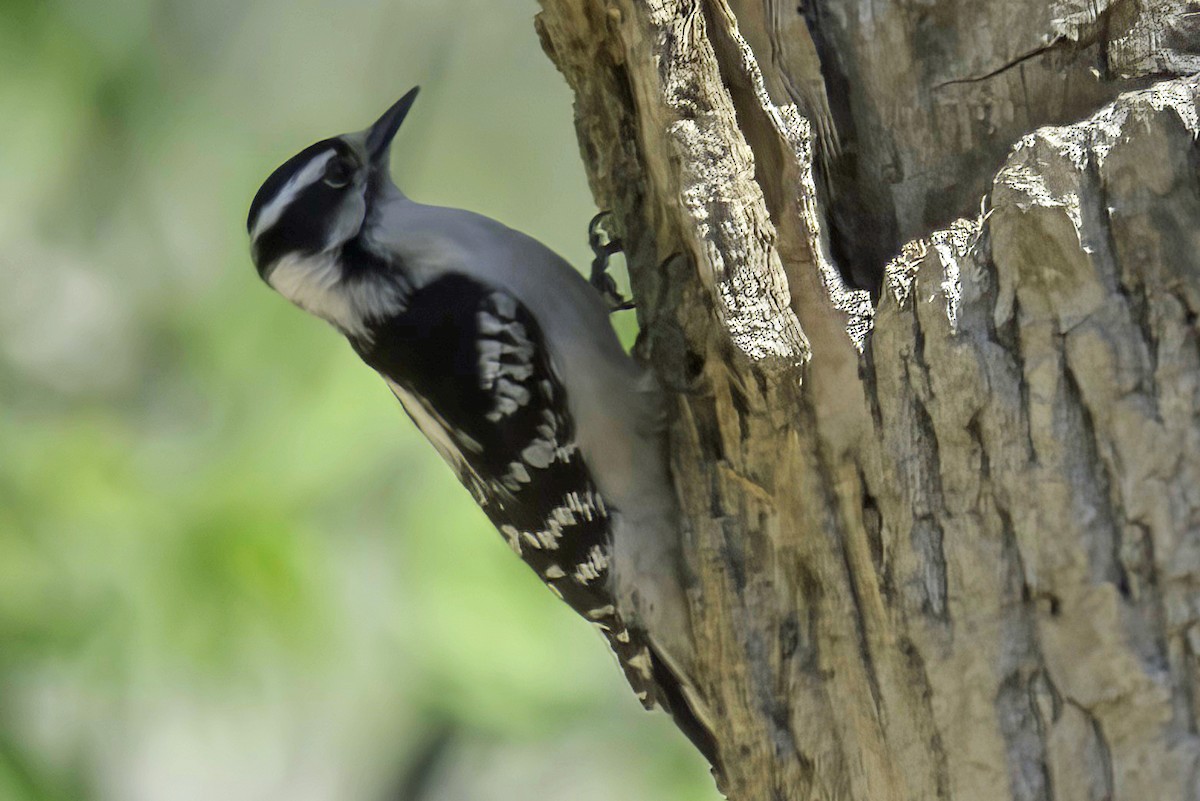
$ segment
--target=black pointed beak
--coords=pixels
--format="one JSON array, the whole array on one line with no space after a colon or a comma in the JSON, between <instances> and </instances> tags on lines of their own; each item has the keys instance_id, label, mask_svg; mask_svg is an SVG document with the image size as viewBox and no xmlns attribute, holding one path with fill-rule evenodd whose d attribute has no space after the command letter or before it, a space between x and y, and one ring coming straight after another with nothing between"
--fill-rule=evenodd
<instances>
[{"instance_id":1,"label":"black pointed beak","mask_svg":"<svg viewBox=\"0 0 1200 801\"><path fill-rule=\"evenodd\" d=\"M390 145L416 98L420 87L414 87L384 113L367 131L366 145L369 156L373 164L386 166Z\"/></svg>"}]
</instances>

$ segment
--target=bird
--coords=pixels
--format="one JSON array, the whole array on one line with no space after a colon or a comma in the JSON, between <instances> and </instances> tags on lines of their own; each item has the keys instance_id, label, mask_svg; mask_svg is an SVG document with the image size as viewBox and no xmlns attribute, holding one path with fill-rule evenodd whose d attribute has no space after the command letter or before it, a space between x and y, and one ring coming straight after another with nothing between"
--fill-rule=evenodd
<instances>
[{"instance_id":1,"label":"bird","mask_svg":"<svg viewBox=\"0 0 1200 801\"><path fill-rule=\"evenodd\" d=\"M561 257L534 238L471 211L418 203L401 192L390 175L391 146L419 91L414 87L365 130L323 139L300 151L270 174L252 200L247 223L252 259L262 280L291 303L334 326L365 364L380 375L408 416L446 462L514 552L564 601L604 635L632 688L646 708L663 707L716 770L717 758L712 716L695 680L695 652L683 578L679 509L670 478L666 440L666 399L652 372L626 353L612 327L607 299Z\"/></svg>"}]
</instances>

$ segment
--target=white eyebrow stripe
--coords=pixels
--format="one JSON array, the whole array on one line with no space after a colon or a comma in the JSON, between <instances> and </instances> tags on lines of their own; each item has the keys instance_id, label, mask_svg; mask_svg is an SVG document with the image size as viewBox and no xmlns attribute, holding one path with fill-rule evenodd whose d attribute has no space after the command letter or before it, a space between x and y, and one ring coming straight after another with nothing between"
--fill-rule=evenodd
<instances>
[{"instance_id":1,"label":"white eyebrow stripe","mask_svg":"<svg viewBox=\"0 0 1200 801\"><path fill-rule=\"evenodd\" d=\"M276 223L287 207L300 193L323 175L325 165L335 154L333 147L311 159L309 163L285 184L274 199L262 209L251 233L251 242L256 241L260 235Z\"/></svg>"}]
</instances>

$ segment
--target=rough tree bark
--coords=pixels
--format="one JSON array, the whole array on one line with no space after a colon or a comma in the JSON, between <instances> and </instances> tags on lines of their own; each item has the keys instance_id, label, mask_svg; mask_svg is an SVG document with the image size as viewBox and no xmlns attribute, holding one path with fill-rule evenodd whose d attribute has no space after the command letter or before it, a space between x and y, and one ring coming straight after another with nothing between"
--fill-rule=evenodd
<instances>
[{"instance_id":1,"label":"rough tree bark","mask_svg":"<svg viewBox=\"0 0 1200 801\"><path fill-rule=\"evenodd\" d=\"M646 355L676 398L672 466L683 505L702 689L716 710L726 793L739 801L790 799L997 801L1199 800L1200 792L1200 355L1200 189L1196 78L1170 77L1200 69L1197 4L1166 0L687 0L543 0L537 26L545 48L574 90L582 154L598 205L615 211L628 254ZM877 303L842 280L869 285L887 264Z\"/></svg>"}]
</instances>

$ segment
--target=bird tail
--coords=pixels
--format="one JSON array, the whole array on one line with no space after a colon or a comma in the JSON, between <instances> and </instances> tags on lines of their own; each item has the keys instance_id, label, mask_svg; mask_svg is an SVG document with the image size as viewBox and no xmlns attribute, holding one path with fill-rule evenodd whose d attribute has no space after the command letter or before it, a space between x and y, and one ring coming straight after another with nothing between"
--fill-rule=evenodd
<instances>
[{"instance_id":1,"label":"bird tail","mask_svg":"<svg viewBox=\"0 0 1200 801\"><path fill-rule=\"evenodd\" d=\"M670 714L677 726L708 761L719 781L719 756L710 718L705 707L700 703L694 690L690 692L685 684L655 651L651 650L655 683L659 691L659 704Z\"/></svg>"},{"instance_id":2,"label":"bird tail","mask_svg":"<svg viewBox=\"0 0 1200 801\"><path fill-rule=\"evenodd\" d=\"M712 729L712 720L704 703L691 683L652 642L645 632L629 628L614 619L614 625L601 627L618 660L626 679L645 708L649 710L659 706L670 715L677 726L709 763L719 783L719 755Z\"/></svg>"}]
</instances>

